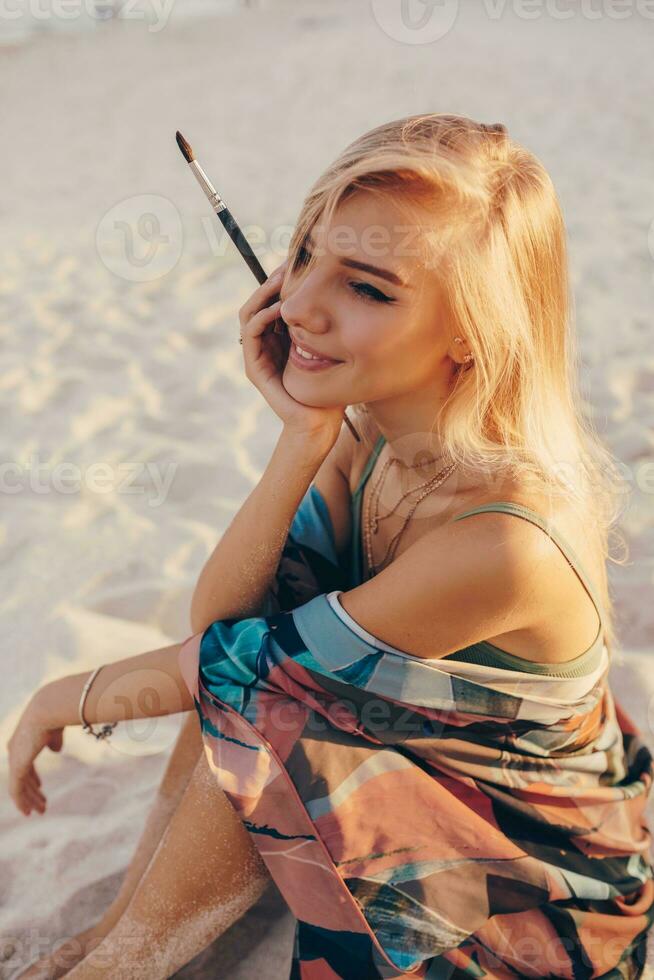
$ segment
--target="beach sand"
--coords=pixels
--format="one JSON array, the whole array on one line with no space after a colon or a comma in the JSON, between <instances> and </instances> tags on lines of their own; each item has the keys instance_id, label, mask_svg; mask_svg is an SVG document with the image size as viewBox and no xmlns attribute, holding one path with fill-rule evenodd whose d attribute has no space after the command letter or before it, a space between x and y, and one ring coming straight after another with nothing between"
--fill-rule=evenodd
<instances>
[{"instance_id":1,"label":"beach sand","mask_svg":"<svg viewBox=\"0 0 654 980\"><path fill-rule=\"evenodd\" d=\"M45 34L0 50L6 147L1 157L0 400L3 415L4 501L0 523L3 633L0 738L4 746L30 694L46 681L187 638L191 592L206 557L262 472L281 426L243 373L236 312L257 284L228 242L176 148L175 129L183 131L244 230L260 228L258 255L267 272L279 264L304 195L321 170L357 135L384 121L423 111L454 111L488 122L501 121L545 163L559 191L569 234L584 391L599 432L634 480L635 490L620 522L631 549L629 565L611 568L621 644L611 669L614 691L653 744L654 536L654 355L651 351L654 266L651 98L651 56L654 22L639 15L524 19L507 8L491 17L481 4L461 4L453 29L431 44L408 44L389 35L376 19L374 5L335 0L297 5L273 1L208 19L176 18L155 34L142 23L112 22L92 32ZM100 744L71 727L62 754L44 753L37 763L49 805L46 815L20 816L6 793L6 759L0 760L0 977L6 980L26 961L36 937L50 944L93 923L116 893L182 720L179 714L147 725L119 726L110 743ZM273 887L251 912L176 976L287 979L294 921ZM134 214L142 215L141 238L127 227Z\"/></svg>"}]
</instances>

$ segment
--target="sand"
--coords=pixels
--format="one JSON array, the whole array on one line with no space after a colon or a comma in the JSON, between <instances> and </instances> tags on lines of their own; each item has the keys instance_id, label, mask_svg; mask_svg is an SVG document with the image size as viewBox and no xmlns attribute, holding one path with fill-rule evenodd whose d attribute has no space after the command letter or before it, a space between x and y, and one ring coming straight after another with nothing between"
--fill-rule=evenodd
<instances>
[{"instance_id":1,"label":"sand","mask_svg":"<svg viewBox=\"0 0 654 980\"><path fill-rule=\"evenodd\" d=\"M652 744L654 608L651 601L654 560L654 356L651 352L654 257L651 101L651 56L654 22L633 10L626 18L584 15L523 17L518 6L462 3L451 30L430 43L411 44L393 37L375 5L334 0L296 4L269 1L208 18L175 16L156 33L144 22L116 21L88 30L42 32L0 49L5 148L0 158L1 213L0 343L4 505L0 519L3 682L0 686L0 738L5 744L30 693L47 680L184 639L189 635L188 604L204 559L264 469L280 424L243 374L236 313L256 283L217 225L175 146L175 129L184 132L244 229L259 236L258 255L268 272L279 263L304 194L321 169L353 138L382 121L421 111L457 111L488 122L501 121L543 160L558 187L569 231L585 394L604 440L633 476L635 490L620 523L632 548L629 565L611 570L621 644L612 669L614 689ZM69 728L61 755L44 754L38 764L49 803L47 815L20 816L3 789L0 808L0 979L12 976L30 942L50 943L92 924L116 893L182 719L173 717L122 734L104 746ZM248 916L176 976L287 979L293 921L273 887ZM142 239L115 231L136 214L146 215Z\"/></svg>"}]
</instances>

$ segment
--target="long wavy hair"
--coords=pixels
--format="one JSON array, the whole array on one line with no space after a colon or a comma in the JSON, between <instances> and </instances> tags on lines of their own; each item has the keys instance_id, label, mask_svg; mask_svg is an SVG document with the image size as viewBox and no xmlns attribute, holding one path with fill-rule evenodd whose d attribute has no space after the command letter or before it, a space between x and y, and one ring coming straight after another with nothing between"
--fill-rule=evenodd
<instances>
[{"instance_id":1,"label":"long wavy hair","mask_svg":"<svg viewBox=\"0 0 654 980\"><path fill-rule=\"evenodd\" d=\"M329 227L337 207L359 191L371 192L399 207L418 231L411 242L417 262L436 272L444 306L439 314L450 341L456 336L464 337L475 361L456 370L448 397L432 425L444 452L460 464L480 468L488 474L505 472L523 482L537 481L539 490L564 496L575 506L590 535L595 532L604 557L598 580L605 621L605 640L610 650L615 641L614 618L605 560L621 563L626 552L625 540L615 527L627 489L616 463L595 432L580 393L572 298L570 294L565 226L553 182L537 157L510 138L504 124L483 124L461 116L437 113L407 117L378 126L352 142L312 186L303 204L289 246L289 263L285 278L307 274L316 258L301 253L309 234L319 220ZM356 428L371 449L373 436L366 404L350 406ZM612 534L622 547L621 559L610 553Z\"/></svg>"}]
</instances>

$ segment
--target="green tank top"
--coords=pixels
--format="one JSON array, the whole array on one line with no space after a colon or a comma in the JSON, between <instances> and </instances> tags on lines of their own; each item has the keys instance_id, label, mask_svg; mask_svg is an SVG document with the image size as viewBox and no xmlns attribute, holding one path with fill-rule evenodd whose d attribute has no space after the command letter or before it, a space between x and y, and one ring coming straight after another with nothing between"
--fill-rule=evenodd
<instances>
[{"instance_id":1,"label":"green tank top","mask_svg":"<svg viewBox=\"0 0 654 980\"><path fill-rule=\"evenodd\" d=\"M574 550L542 516L521 505L506 500L483 505L464 512L453 518L452 522L480 513L489 512L504 512L527 520L542 528L558 547L578 577L592 601L599 617L600 625L595 640L589 648L576 658L561 664L540 663L522 658L484 640L454 652L442 659L457 660L488 666L565 678L579 677L593 672L600 662L603 649L604 622L599 599ZM363 582L363 574L361 543L361 511L363 490L385 441L383 434L377 440L351 499L352 525L349 576L352 589Z\"/></svg>"}]
</instances>

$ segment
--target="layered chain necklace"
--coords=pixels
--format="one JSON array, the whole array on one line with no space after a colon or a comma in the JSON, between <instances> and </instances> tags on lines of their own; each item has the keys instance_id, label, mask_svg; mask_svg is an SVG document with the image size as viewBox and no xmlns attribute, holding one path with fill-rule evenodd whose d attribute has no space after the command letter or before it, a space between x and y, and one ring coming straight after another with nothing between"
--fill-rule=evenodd
<instances>
[{"instance_id":1,"label":"layered chain necklace","mask_svg":"<svg viewBox=\"0 0 654 980\"><path fill-rule=\"evenodd\" d=\"M417 507L422 500L436 489L455 471L457 464L450 462L433 477L414 488L410 489L401 496L391 511L380 518L379 513L379 504L383 483L390 468L394 464L402 465L407 470L423 466L423 462L406 467L397 457L391 457L384 464L378 478L369 495L364 516L364 540L368 570L368 577L373 577L384 565L388 559L389 563L393 560L401 539ZM392 538L384 555L379 564L375 564L372 553L372 535L378 533L380 523L395 513L399 504L411 494L422 491L412 504L408 514L399 532ZM372 514L373 500L376 513ZM436 459L443 458L439 455Z\"/></svg>"}]
</instances>

